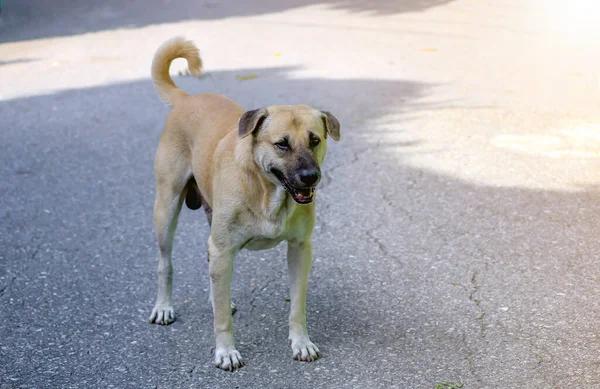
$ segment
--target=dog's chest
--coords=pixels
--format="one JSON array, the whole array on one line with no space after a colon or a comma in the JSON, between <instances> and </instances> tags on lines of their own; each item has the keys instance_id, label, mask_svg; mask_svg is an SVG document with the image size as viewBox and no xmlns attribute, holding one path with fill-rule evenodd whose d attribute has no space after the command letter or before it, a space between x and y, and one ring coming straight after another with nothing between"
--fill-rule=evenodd
<instances>
[{"instance_id":1,"label":"dog's chest","mask_svg":"<svg viewBox=\"0 0 600 389\"><path fill-rule=\"evenodd\" d=\"M255 251L256 250L263 250L272 248L278 245L284 238L278 238L274 239L258 237L247 242L244 248Z\"/></svg>"},{"instance_id":2,"label":"dog's chest","mask_svg":"<svg viewBox=\"0 0 600 389\"><path fill-rule=\"evenodd\" d=\"M270 221L263 221L254 225L250 234L250 238L247 242L244 247L250 250L260 250L272 248L276 246L287 238L287 231L288 227L287 218L274 222Z\"/></svg>"},{"instance_id":3,"label":"dog's chest","mask_svg":"<svg viewBox=\"0 0 600 389\"><path fill-rule=\"evenodd\" d=\"M244 246L244 248L251 250L260 250L272 248L276 246L284 240L290 239L290 231L298 230L298 218L294 216L294 212L287 212L279 218L268 220L257 220L252 226L248 235L248 240Z\"/></svg>"}]
</instances>

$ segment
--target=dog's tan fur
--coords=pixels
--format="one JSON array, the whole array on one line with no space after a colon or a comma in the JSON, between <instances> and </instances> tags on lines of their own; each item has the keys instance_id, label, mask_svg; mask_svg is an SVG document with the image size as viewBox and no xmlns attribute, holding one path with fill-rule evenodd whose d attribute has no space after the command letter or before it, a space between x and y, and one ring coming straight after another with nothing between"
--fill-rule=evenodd
<instances>
[{"instance_id":1,"label":"dog's tan fur","mask_svg":"<svg viewBox=\"0 0 600 389\"><path fill-rule=\"evenodd\" d=\"M178 216L185 198L196 194L202 198L204 206L213 209L211 232L209 240L209 269L216 341L215 362L218 367L231 371L243 364L240 354L235 350L230 305L230 286L233 263L236 253L243 248L262 249L273 247L285 239L288 243L288 264L291 286L290 341L295 359L308 361L318 357L319 350L309 339L306 329L306 290L312 255L310 239L315 219L315 208L312 195L326 152L326 137L339 140L339 122L330 113L319 111L306 105L288 106L275 106L247 112L229 98L216 94L202 94L191 96L176 87L169 75L170 64L174 58L186 58L191 74L201 75L202 64L197 47L180 37L168 41L157 50L152 66L152 78L162 99L172 107L159 143L155 161L156 190L155 215L155 229L160 252L158 298L149 321L167 325L174 320L172 297L172 280L171 249ZM315 180L297 190L295 184L311 177ZM290 148L280 148L282 138ZM292 186L284 187L284 182Z\"/></svg>"}]
</instances>

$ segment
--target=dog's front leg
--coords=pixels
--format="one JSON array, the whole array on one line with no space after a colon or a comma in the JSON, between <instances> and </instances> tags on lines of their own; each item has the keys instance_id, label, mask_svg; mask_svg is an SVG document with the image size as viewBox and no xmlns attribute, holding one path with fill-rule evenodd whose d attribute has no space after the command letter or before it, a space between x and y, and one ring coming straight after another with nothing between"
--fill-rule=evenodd
<instances>
[{"instance_id":1,"label":"dog's front leg","mask_svg":"<svg viewBox=\"0 0 600 389\"><path fill-rule=\"evenodd\" d=\"M312 259L312 248L310 240L302 242L288 241L288 254L287 259L290 282L291 304L289 320L289 341L293 351L293 357L298 360L305 361L312 361L316 359L320 356L317 346L310 341L307 330L306 323L306 299L308 280Z\"/></svg>"},{"instance_id":2,"label":"dog's front leg","mask_svg":"<svg viewBox=\"0 0 600 389\"><path fill-rule=\"evenodd\" d=\"M211 237L209 240L209 269L211 293L211 300L213 308L214 318L214 330L216 342L215 355L215 365L221 369L231 371L236 368L243 366L242 358L239 352L235 348L233 332L233 325L231 305L230 290L235 252L232 250L226 250L214 244Z\"/></svg>"}]
</instances>

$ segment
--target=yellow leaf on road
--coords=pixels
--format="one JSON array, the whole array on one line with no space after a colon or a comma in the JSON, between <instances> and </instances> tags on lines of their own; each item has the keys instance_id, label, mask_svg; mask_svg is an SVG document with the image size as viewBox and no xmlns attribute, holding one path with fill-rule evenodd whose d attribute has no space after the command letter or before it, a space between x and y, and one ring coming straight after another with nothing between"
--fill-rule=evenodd
<instances>
[{"instance_id":1,"label":"yellow leaf on road","mask_svg":"<svg viewBox=\"0 0 600 389\"><path fill-rule=\"evenodd\" d=\"M236 78L238 81L242 81L249 80L257 78L257 75L253 74L248 74L250 75L240 76L236 76Z\"/></svg>"}]
</instances>

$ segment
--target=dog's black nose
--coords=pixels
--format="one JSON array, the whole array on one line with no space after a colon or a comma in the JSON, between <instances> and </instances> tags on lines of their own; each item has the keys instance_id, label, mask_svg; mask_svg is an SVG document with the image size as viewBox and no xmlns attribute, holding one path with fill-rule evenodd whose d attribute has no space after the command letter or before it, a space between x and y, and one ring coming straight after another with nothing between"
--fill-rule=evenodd
<instances>
[{"instance_id":1,"label":"dog's black nose","mask_svg":"<svg viewBox=\"0 0 600 389\"><path fill-rule=\"evenodd\" d=\"M319 171L315 169L306 169L301 171L300 171L298 175L299 179L302 183L303 184L307 186L311 186L315 185L318 181L320 177Z\"/></svg>"}]
</instances>

